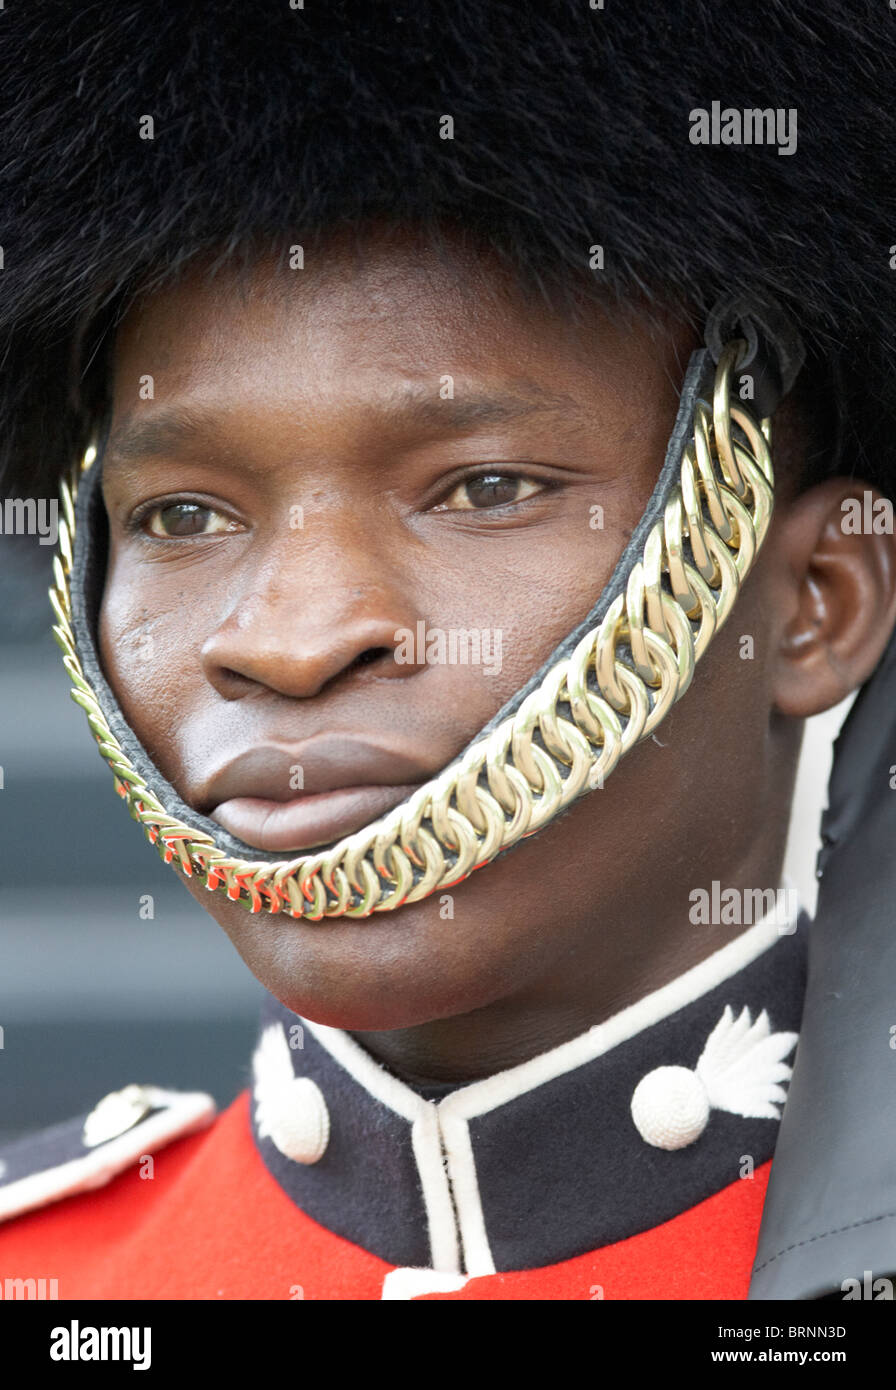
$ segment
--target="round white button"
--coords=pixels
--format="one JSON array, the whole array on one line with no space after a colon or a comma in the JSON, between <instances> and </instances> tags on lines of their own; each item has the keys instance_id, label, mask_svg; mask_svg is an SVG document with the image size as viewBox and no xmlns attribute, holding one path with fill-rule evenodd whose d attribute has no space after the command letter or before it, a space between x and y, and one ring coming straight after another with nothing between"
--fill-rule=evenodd
<instances>
[{"instance_id":1,"label":"round white button","mask_svg":"<svg viewBox=\"0 0 896 1390\"><path fill-rule=\"evenodd\" d=\"M705 1086L695 1072L681 1066L663 1066L647 1074L636 1087L631 1100L631 1114L637 1129L647 1143L666 1150L681 1149L696 1141L703 1132L709 1119L710 1105Z\"/></svg>"},{"instance_id":2,"label":"round white button","mask_svg":"<svg viewBox=\"0 0 896 1390\"><path fill-rule=\"evenodd\" d=\"M320 1160L327 1148L330 1132L329 1114L322 1092L315 1082L309 1078L294 1078L265 1099L264 1110L265 1127L277 1149L291 1160L305 1164L314 1164Z\"/></svg>"}]
</instances>

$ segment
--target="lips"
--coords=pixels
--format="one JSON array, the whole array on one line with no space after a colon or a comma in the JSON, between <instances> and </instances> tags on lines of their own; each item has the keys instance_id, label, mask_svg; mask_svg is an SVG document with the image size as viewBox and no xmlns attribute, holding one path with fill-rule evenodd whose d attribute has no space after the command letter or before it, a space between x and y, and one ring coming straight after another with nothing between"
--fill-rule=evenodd
<instances>
[{"instance_id":1,"label":"lips","mask_svg":"<svg viewBox=\"0 0 896 1390\"><path fill-rule=\"evenodd\" d=\"M346 736L325 735L292 747L276 744L261 745L245 752L212 774L196 800L209 816L242 842L267 852L305 851L353 833L400 803L437 770L406 750L385 747Z\"/></svg>"}]
</instances>

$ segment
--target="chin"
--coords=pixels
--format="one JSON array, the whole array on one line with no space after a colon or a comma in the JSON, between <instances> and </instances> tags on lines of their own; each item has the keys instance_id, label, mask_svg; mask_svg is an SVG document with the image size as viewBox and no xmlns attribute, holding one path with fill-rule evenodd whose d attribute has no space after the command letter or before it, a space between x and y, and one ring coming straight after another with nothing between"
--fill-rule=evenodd
<instances>
[{"instance_id":1,"label":"chin","mask_svg":"<svg viewBox=\"0 0 896 1390\"><path fill-rule=\"evenodd\" d=\"M289 1010L315 1022L349 1031L385 1031L401 1029L469 1012L493 1002L503 993L500 982L506 975L499 960L490 960L481 948L487 920L479 912L463 914L468 940L458 933L458 921L441 918L438 896L365 919L337 918L316 922L265 913L254 914L194 882L187 885L193 896L223 929L253 976Z\"/></svg>"}]
</instances>

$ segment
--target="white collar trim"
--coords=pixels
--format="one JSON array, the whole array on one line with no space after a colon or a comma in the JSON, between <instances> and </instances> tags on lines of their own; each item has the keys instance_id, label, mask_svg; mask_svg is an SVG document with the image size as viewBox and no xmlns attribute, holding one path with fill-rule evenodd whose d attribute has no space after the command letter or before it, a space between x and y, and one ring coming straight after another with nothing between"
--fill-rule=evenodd
<instances>
[{"instance_id":1,"label":"white collar trim","mask_svg":"<svg viewBox=\"0 0 896 1390\"><path fill-rule=\"evenodd\" d=\"M455 1090L438 1102L428 1101L377 1063L347 1032L304 1020L319 1043L367 1092L412 1125L412 1144L421 1182L428 1221L433 1270L451 1273L465 1272L471 1277L495 1272L482 1209L468 1122L606 1053L711 991L755 961L784 935L794 934L798 915L792 890L785 895L792 912L782 918L777 908L731 942L672 981L571 1040L525 1062Z\"/></svg>"},{"instance_id":2,"label":"white collar trim","mask_svg":"<svg viewBox=\"0 0 896 1390\"><path fill-rule=\"evenodd\" d=\"M480 1116L606 1053L708 993L757 959L782 936L794 933L798 911L782 919L775 909L731 942L679 976L580 1035L525 1062L456 1089L437 1103L439 1110L471 1118ZM412 1123L421 1113L420 1106L430 1105L416 1091L384 1069L345 1031L303 1019L318 1041L372 1096Z\"/></svg>"}]
</instances>

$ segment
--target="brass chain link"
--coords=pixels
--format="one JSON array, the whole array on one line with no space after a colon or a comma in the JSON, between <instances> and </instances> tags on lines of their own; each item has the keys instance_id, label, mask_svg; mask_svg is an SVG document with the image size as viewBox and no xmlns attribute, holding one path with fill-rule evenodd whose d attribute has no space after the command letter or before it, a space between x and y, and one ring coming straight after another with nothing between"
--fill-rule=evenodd
<instances>
[{"instance_id":1,"label":"brass chain link","mask_svg":"<svg viewBox=\"0 0 896 1390\"><path fill-rule=\"evenodd\" d=\"M602 783L627 751L652 733L692 681L695 664L726 619L767 532L773 504L770 421L757 422L745 406L731 404L731 375L744 344L728 343L716 369L712 403L696 402L693 437L684 452L678 482L629 575L626 589L569 656L557 662L516 711L392 811L329 849L274 863L249 861L223 853L209 835L168 814L116 740L79 661L71 620L70 580L75 529L74 503L79 482L96 454L91 448L62 485L58 551L50 597L58 623L53 629L72 683L71 697L83 708L101 754L113 771L117 790L164 860L256 913L262 910L315 920L391 910L453 886L524 837L537 832L582 794Z\"/></svg>"}]
</instances>

